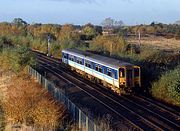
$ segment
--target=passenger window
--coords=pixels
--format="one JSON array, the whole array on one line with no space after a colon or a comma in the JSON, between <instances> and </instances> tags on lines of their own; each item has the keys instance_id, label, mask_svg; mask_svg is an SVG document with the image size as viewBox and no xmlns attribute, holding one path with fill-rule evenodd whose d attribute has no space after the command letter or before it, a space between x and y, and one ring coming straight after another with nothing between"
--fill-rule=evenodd
<instances>
[{"instance_id":1,"label":"passenger window","mask_svg":"<svg viewBox=\"0 0 180 131\"><path fill-rule=\"evenodd\" d=\"M69 60L71 60L71 55L69 55Z\"/></svg>"},{"instance_id":2,"label":"passenger window","mask_svg":"<svg viewBox=\"0 0 180 131\"><path fill-rule=\"evenodd\" d=\"M103 73L102 72L102 68L103 67L99 66L99 72Z\"/></svg>"},{"instance_id":3,"label":"passenger window","mask_svg":"<svg viewBox=\"0 0 180 131\"><path fill-rule=\"evenodd\" d=\"M89 61L85 61L85 66L89 68L91 68L90 62Z\"/></svg>"},{"instance_id":4,"label":"passenger window","mask_svg":"<svg viewBox=\"0 0 180 131\"><path fill-rule=\"evenodd\" d=\"M111 69L108 69L108 76L112 76Z\"/></svg>"},{"instance_id":5,"label":"passenger window","mask_svg":"<svg viewBox=\"0 0 180 131\"><path fill-rule=\"evenodd\" d=\"M89 63L88 67L91 68L91 64Z\"/></svg>"},{"instance_id":6,"label":"passenger window","mask_svg":"<svg viewBox=\"0 0 180 131\"><path fill-rule=\"evenodd\" d=\"M118 73L120 73L120 77L123 78L125 77L125 69L124 68L120 68L120 72Z\"/></svg>"},{"instance_id":7,"label":"passenger window","mask_svg":"<svg viewBox=\"0 0 180 131\"><path fill-rule=\"evenodd\" d=\"M98 71L98 66L96 64L95 70Z\"/></svg>"},{"instance_id":8,"label":"passenger window","mask_svg":"<svg viewBox=\"0 0 180 131\"><path fill-rule=\"evenodd\" d=\"M79 59L77 59L77 63L79 64Z\"/></svg>"}]
</instances>

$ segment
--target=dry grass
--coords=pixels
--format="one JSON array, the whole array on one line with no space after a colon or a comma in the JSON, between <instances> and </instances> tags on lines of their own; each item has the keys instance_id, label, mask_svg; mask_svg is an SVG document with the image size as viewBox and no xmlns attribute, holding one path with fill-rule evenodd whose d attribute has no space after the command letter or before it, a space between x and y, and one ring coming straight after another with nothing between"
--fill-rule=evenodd
<instances>
[{"instance_id":1,"label":"dry grass","mask_svg":"<svg viewBox=\"0 0 180 131\"><path fill-rule=\"evenodd\" d=\"M154 46L160 49L165 49L172 50L176 49L174 50L180 50L180 40L177 40L173 38L171 39L167 39L163 37L150 36L148 37L142 37L141 40L141 44L144 45L149 45ZM138 38L132 37L130 37L127 39L128 43L136 44L140 43L139 42Z\"/></svg>"},{"instance_id":2,"label":"dry grass","mask_svg":"<svg viewBox=\"0 0 180 131\"><path fill-rule=\"evenodd\" d=\"M0 100L4 101L2 100L5 98L7 91L7 89L10 84L9 84L11 80L11 78L12 76L8 74L2 74L4 75L0 76Z\"/></svg>"}]
</instances>

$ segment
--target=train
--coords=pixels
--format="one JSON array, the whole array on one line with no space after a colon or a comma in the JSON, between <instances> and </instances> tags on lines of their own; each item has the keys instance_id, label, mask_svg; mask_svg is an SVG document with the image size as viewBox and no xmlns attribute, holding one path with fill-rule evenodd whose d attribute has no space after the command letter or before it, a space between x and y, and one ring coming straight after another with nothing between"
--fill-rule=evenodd
<instances>
[{"instance_id":1,"label":"train","mask_svg":"<svg viewBox=\"0 0 180 131\"><path fill-rule=\"evenodd\" d=\"M127 92L131 91L135 88L137 87L141 87L141 69L139 66L129 63L115 59L100 55L87 51L83 51L75 49L65 49L63 50L62 51L62 62L67 65L72 69L70 70L74 70L85 77L91 80L92 81L103 84L103 86L110 88L110 89L119 94L123 92Z\"/></svg>"}]
</instances>

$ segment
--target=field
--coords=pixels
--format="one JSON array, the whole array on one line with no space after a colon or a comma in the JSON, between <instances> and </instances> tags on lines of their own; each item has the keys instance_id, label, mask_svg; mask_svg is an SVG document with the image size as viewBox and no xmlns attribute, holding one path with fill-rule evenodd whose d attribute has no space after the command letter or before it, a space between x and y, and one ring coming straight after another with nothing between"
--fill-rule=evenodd
<instances>
[{"instance_id":1,"label":"field","mask_svg":"<svg viewBox=\"0 0 180 131\"><path fill-rule=\"evenodd\" d=\"M157 48L157 49L170 50L175 50L179 51L180 49L180 40L176 40L175 38L169 39L162 37L151 36L147 37L142 37L140 42L142 45L153 46ZM130 37L127 39L128 43L135 44L139 44L139 42L138 37Z\"/></svg>"}]
</instances>

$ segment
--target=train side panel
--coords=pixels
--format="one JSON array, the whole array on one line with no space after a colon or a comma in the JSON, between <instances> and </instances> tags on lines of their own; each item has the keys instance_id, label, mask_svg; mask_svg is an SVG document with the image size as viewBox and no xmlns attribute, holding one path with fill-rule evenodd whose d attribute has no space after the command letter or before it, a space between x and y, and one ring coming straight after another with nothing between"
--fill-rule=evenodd
<instances>
[{"instance_id":1,"label":"train side panel","mask_svg":"<svg viewBox=\"0 0 180 131\"><path fill-rule=\"evenodd\" d=\"M105 74L102 72L97 71L94 69L86 67L84 63L83 64L80 64L76 62L69 60L68 57L66 58L62 58L62 60L64 63L69 65L84 72L97 78L110 84L116 87L119 87L119 83L118 78L116 79L107 75L108 74ZM73 54L65 52L64 52L62 53L65 53L69 56ZM85 62L86 59L81 57L81 59L85 60L83 61ZM73 56L77 57L79 56L75 55ZM65 56L64 54L63 56Z\"/></svg>"}]
</instances>

